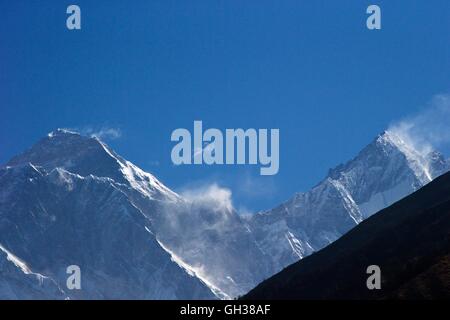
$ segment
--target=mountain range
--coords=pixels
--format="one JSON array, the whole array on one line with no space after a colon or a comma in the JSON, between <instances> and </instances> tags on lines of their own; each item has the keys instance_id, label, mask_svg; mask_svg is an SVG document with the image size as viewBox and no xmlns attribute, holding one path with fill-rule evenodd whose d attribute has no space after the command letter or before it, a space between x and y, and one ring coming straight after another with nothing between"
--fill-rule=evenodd
<instances>
[{"instance_id":1,"label":"mountain range","mask_svg":"<svg viewBox=\"0 0 450 320\"><path fill-rule=\"evenodd\" d=\"M330 170L326 178L308 192L296 194L293 198L274 209L254 215L248 222L261 248L273 257L276 271L330 244L371 215L410 194L449 170L450 165L440 153L434 151L424 155L403 141L401 137L391 132L384 132L350 161Z\"/></svg>"},{"instance_id":2,"label":"mountain range","mask_svg":"<svg viewBox=\"0 0 450 320\"><path fill-rule=\"evenodd\" d=\"M352 160L329 171L327 177L308 192L300 193L276 208L244 217L231 207L215 206L183 197L172 191L151 174L144 171L121 157L99 139L82 135L68 130L59 129L50 133L25 152L14 157L0 170L0 299L194 299L233 298L247 292L259 283L289 265L332 243L371 215L419 189L450 169L449 162L438 152L423 154L403 141L399 136L391 132L381 134ZM82 276L82 290L69 290L66 285L68 265L79 265Z\"/></svg>"},{"instance_id":3,"label":"mountain range","mask_svg":"<svg viewBox=\"0 0 450 320\"><path fill-rule=\"evenodd\" d=\"M446 173L412 194L379 212L363 222L329 246L291 265L259 285L247 294L243 299L295 300L316 299L336 300L373 299L450 299L450 173ZM375 288L366 284L373 283L369 276L374 275L369 266L376 267L379 273L379 285Z\"/></svg>"}]
</instances>

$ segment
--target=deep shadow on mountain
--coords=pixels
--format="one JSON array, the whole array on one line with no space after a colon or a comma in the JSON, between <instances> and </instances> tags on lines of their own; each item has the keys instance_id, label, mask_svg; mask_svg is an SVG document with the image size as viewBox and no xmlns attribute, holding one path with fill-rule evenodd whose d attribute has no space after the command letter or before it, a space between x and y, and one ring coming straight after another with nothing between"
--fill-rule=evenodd
<instances>
[{"instance_id":1,"label":"deep shadow on mountain","mask_svg":"<svg viewBox=\"0 0 450 320\"><path fill-rule=\"evenodd\" d=\"M338 240L322 250L291 265L279 273L261 283L246 295L242 299L415 299L431 299L450 298L450 172L443 175L416 192L367 219ZM369 265L378 265L381 269L381 290L369 290L365 284L370 275L365 272Z\"/></svg>"}]
</instances>

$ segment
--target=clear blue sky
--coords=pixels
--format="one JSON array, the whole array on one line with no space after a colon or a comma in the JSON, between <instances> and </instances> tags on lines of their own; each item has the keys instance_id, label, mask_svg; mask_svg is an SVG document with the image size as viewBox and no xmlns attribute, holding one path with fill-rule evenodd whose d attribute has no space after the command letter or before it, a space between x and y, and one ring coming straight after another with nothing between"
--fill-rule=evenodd
<instances>
[{"instance_id":1,"label":"clear blue sky","mask_svg":"<svg viewBox=\"0 0 450 320\"><path fill-rule=\"evenodd\" d=\"M411 1L333 1L329 0L287 1L214 1L137 1L46 1L0 0L0 164L23 150L54 128L120 128L122 138L107 141L118 153L155 175L169 187L179 190L188 185L216 182L231 189L236 206L255 210L273 207L297 191L307 190L325 176L328 169L352 157L392 122L420 110L434 94L448 92L450 88L450 4L449 0ZM203 120L204 127L229 128L280 128L280 172L274 177L259 177L259 166L173 166L170 159L171 144L170 135L175 128L192 128L193 120ZM370 31L365 28L366 9L369 4L379 4L382 10L382 31ZM68 31L65 26L67 5L79 4L82 12L82 31Z\"/></svg>"}]
</instances>

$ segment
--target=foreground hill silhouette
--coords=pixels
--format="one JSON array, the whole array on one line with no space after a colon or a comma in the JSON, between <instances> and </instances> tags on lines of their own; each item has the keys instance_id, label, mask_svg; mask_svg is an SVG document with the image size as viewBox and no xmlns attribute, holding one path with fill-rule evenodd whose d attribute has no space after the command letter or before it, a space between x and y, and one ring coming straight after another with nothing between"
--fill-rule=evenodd
<instances>
[{"instance_id":1,"label":"foreground hill silhouette","mask_svg":"<svg viewBox=\"0 0 450 320\"><path fill-rule=\"evenodd\" d=\"M338 240L322 250L291 265L279 273L261 283L247 294L242 299L418 299L450 299L450 172L436 179L416 192L367 219ZM378 265L381 269L381 290L367 290L366 281L369 276L366 272L368 265Z\"/></svg>"}]
</instances>

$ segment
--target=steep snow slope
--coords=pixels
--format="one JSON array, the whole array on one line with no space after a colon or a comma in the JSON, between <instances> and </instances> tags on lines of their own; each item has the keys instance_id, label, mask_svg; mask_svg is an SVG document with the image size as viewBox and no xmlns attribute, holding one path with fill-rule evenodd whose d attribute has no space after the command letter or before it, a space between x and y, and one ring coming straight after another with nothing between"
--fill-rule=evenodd
<instances>
[{"instance_id":1,"label":"steep snow slope","mask_svg":"<svg viewBox=\"0 0 450 320\"><path fill-rule=\"evenodd\" d=\"M95 137L88 137L63 129L58 129L50 133L31 148L23 153L11 159L6 165L11 166L23 165L29 163L40 166L49 171L56 168L63 168L68 171L75 173L81 176L86 176L91 175L99 177L109 177L117 183L129 185L146 196L153 199L176 199L177 195L161 183L152 175L145 172L136 166L122 158L113 151L106 145Z\"/></svg>"},{"instance_id":2,"label":"steep snow slope","mask_svg":"<svg viewBox=\"0 0 450 320\"><path fill-rule=\"evenodd\" d=\"M65 299L67 296L54 280L48 277L34 272L21 260L1 245L0 246L0 299L14 300L19 299Z\"/></svg>"}]
</instances>

